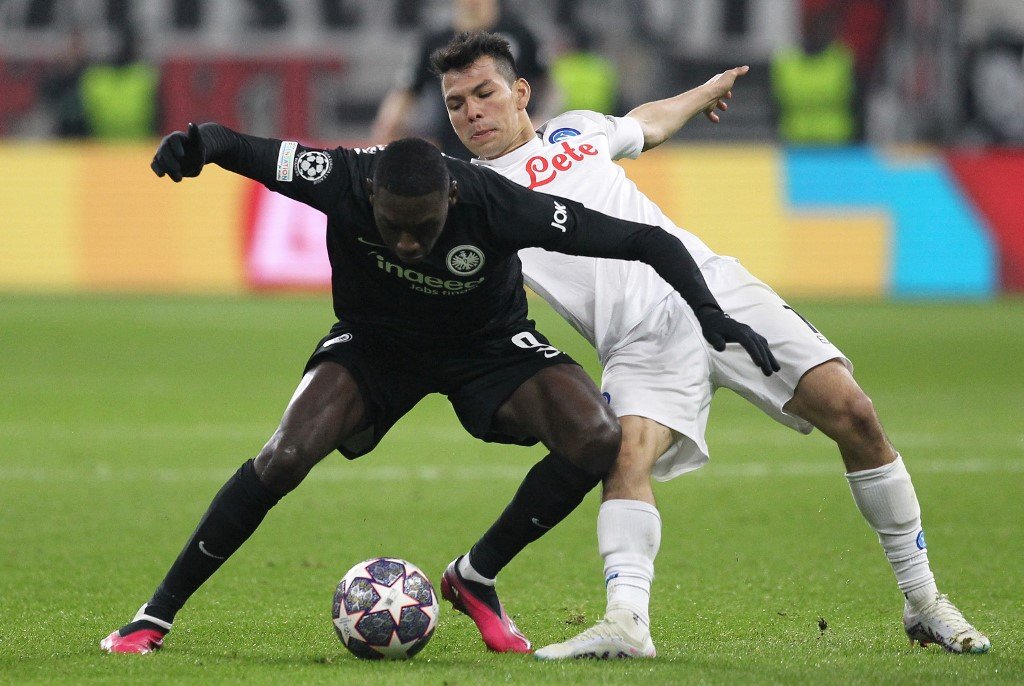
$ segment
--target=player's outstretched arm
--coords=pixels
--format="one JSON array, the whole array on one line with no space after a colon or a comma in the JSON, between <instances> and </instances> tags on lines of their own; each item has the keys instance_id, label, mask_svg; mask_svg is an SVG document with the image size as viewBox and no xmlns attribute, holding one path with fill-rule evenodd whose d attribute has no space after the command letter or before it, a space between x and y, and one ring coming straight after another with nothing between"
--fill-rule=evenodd
<instances>
[{"instance_id":1,"label":"player's outstretched arm","mask_svg":"<svg viewBox=\"0 0 1024 686\"><path fill-rule=\"evenodd\" d=\"M198 176L206 163L214 163L228 170L264 183L274 182L276 172L276 162L281 141L242 134L216 123L205 123L198 125L190 122L186 132L176 131L163 138L154 157L151 168L160 178L166 175L176 182L180 182L182 178Z\"/></svg>"},{"instance_id":2,"label":"player's outstretched arm","mask_svg":"<svg viewBox=\"0 0 1024 686\"><path fill-rule=\"evenodd\" d=\"M702 85L670 98L646 103L635 108L626 115L637 120L642 128L644 136L644 152L659 145L676 133L686 122L702 111L711 122L717 123L721 120L716 110L725 112L728 108L727 100L731 99L733 86L738 78L749 71L749 66L740 66L718 74Z\"/></svg>"},{"instance_id":3,"label":"player's outstretched arm","mask_svg":"<svg viewBox=\"0 0 1024 686\"><path fill-rule=\"evenodd\" d=\"M647 263L682 296L695 313L706 339L716 350L722 351L729 342L741 344L765 375L770 376L779 366L765 339L751 328L726 315L711 292L696 262L681 241L661 228L615 218L587 208L578 202L525 189L493 173L488 173L490 202L486 205L492 218L491 227L501 233L496 237L515 249L538 247L567 254L639 261Z\"/></svg>"},{"instance_id":4,"label":"player's outstretched arm","mask_svg":"<svg viewBox=\"0 0 1024 686\"><path fill-rule=\"evenodd\" d=\"M724 351L727 343L740 343L766 377L781 369L766 339L747 325L733 319L724 312L711 292L696 262L680 240L659 227L623 221L580 206L577 210L581 221L588 230L578 233L588 245L576 247L590 253L596 248L605 254L599 256L639 261L647 263L684 298L693 310L701 326L703 337L719 352Z\"/></svg>"},{"instance_id":5,"label":"player's outstretched arm","mask_svg":"<svg viewBox=\"0 0 1024 686\"><path fill-rule=\"evenodd\" d=\"M205 123L198 125L190 123L186 132L176 131L162 139L150 167L158 177L168 176L177 183L184 178L198 176L206 164L216 164L224 169L257 181L271 189L325 212L350 180L344 165L339 162L343 149L327 150L315 150L290 142L241 134L217 123ZM307 171L304 176L298 165L304 158L315 166L315 173Z\"/></svg>"}]
</instances>

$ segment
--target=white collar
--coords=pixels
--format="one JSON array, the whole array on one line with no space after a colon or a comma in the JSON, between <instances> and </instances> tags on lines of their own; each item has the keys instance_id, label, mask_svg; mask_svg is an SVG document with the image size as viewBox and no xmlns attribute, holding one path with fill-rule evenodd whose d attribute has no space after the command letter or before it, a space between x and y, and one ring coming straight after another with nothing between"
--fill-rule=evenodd
<instances>
[{"instance_id":1,"label":"white collar","mask_svg":"<svg viewBox=\"0 0 1024 686\"><path fill-rule=\"evenodd\" d=\"M487 159L475 158L471 159L471 163L489 167L500 168L517 165L535 154L543 147L543 143L539 135L536 135L528 141L514 150L499 157L491 159Z\"/></svg>"}]
</instances>

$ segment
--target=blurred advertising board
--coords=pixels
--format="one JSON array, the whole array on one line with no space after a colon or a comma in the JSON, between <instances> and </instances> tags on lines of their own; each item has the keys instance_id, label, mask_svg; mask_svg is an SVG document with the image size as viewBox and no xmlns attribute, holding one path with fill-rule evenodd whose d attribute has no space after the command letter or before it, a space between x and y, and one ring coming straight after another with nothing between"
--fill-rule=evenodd
<instances>
[{"instance_id":1,"label":"blurred advertising board","mask_svg":"<svg viewBox=\"0 0 1024 686\"><path fill-rule=\"evenodd\" d=\"M942 151L856 148L829 150L789 150L766 146L664 146L624 164L631 178L682 227L694 231L718 253L738 257L754 273L785 296L824 297L983 298L1002 292L1024 292L1024 150ZM78 290L231 292L249 290L329 290L331 272L325 249L324 215L215 166L179 184L156 178L148 168L156 141L134 145L0 143L0 166L17 171L0 188L0 290Z\"/></svg>"}]
</instances>

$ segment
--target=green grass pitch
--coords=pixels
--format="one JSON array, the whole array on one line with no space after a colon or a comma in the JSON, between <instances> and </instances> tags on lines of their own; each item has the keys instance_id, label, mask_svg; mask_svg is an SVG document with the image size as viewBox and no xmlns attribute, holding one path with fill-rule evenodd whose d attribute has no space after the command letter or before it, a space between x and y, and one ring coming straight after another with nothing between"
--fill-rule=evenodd
<instances>
[{"instance_id":1,"label":"green grass pitch","mask_svg":"<svg viewBox=\"0 0 1024 686\"><path fill-rule=\"evenodd\" d=\"M311 348L333 321L323 297L254 298L2 296L0 309L0 682L153 683L678 684L683 683L1024 683L1024 300L1008 299L987 303L798 302L796 307L854 359L858 374L912 473L923 507L930 554L939 585L994 642L988 656L960 656L909 647L900 622L902 602L880 548L853 505L834 445L818 433L806 438L776 424L725 390L716 398L709 435L713 461L700 471L655 487L665 527L651 607L658 659L638 662L546 664L524 656L487 654L469 620L444 605L432 644L410 663L366 663L351 657L334 637L329 618L330 597L340 576L357 561L382 554L404 557L423 567L436 583L445 565L473 542L499 512L541 450L485 445L466 436L443 398L427 399L396 427L374 454L351 464L334 454L272 512L259 531L184 608L163 652L143 657L101 655L97 641L131 617L161 577L217 489L242 461L254 455L275 427ZM566 638L599 619L605 598L595 539L596 493L577 512L515 560L500 578L499 591L518 624L538 646ZM542 330L596 374L593 351L537 300L531 306Z\"/></svg>"}]
</instances>

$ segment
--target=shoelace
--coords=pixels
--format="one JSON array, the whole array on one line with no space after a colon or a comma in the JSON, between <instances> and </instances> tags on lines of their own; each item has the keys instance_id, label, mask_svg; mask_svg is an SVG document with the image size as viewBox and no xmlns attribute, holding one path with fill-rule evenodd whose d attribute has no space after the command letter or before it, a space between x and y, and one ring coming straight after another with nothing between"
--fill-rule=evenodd
<instances>
[{"instance_id":1,"label":"shoelace","mask_svg":"<svg viewBox=\"0 0 1024 686\"><path fill-rule=\"evenodd\" d=\"M628 637L624 637L622 632L616 630L613 624L606 619L602 618L596 624L579 634L574 640L605 639L621 639L626 638L628 641Z\"/></svg>"},{"instance_id":2,"label":"shoelace","mask_svg":"<svg viewBox=\"0 0 1024 686\"><path fill-rule=\"evenodd\" d=\"M943 594L939 594L932 603L924 608L919 615L932 615L950 627L954 632L954 638L959 638L965 634L976 632L974 628L964 617L955 605Z\"/></svg>"}]
</instances>

